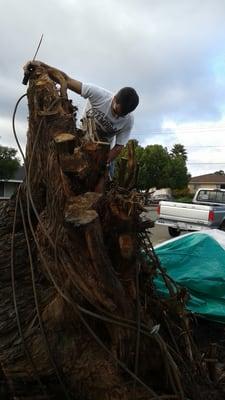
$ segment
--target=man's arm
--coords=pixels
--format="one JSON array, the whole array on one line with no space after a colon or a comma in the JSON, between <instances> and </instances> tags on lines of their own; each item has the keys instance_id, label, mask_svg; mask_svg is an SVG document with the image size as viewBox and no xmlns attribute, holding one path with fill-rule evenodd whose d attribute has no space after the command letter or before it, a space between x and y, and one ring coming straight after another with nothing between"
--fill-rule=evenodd
<instances>
[{"instance_id":1,"label":"man's arm","mask_svg":"<svg viewBox=\"0 0 225 400\"><path fill-rule=\"evenodd\" d=\"M107 169L104 175L100 177L100 178L95 188L95 192L102 193L104 192L104 189L106 181L109 179L109 169ZM122 145L118 145L116 144L110 151L108 156L107 163L108 164L114 160L119 154L124 146ZM109 165L106 166L109 167Z\"/></svg>"},{"instance_id":2,"label":"man's arm","mask_svg":"<svg viewBox=\"0 0 225 400\"><path fill-rule=\"evenodd\" d=\"M107 161L109 163L115 159L121 152L124 146L122 145L117 144L110 150Z\"/></svg>"},{"instance_id":3,"label":"man's arm","mask_svg":"<svg viewBox=\"0 0 225 400\"><path fill-rule=\"evenodd\" d=\"M58 69L48 65L40 61L29 61L24 65L24 70L30 69L28 68L31 67L41 67L39 66L46 68L47 71L51 79L60 84L57 74L61 74L64 78L66 80L68 89L69 89L77 93L77 94L81 94L82 87L82 83L80 81L73 79L70 77L64 72Z\"/></svg>"}]
</instances>

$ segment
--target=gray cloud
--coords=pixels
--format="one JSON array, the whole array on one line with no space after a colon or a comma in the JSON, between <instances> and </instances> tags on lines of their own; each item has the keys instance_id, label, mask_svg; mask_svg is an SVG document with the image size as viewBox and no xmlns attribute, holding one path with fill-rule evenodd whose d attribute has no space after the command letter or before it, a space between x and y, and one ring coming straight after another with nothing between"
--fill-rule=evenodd
<instances>
[{"instance_id":1,"label":"gray cloud","mask_svg":"<svg viewBox=\"0 0 225 400\"><path fill-rule=\"evenodd\" d=\"M67 0L31 1L0 0L1 11L0 22L0 42L1 54L0 77L0 118L8 118L9 126L12 112L16 100L26 89L22 84L22 65L33 56L42 32L44 37L38 56L41 60L58 67L79 80L93 82L114 91L122 86L133 85L140 94L140 105L136 111L135 128L133 134L143 143L156 140L166 145L176 139L175 134L162 131L162 122L169 118L178 122L215 121L221 119L225 101L225 54L224 50L225 36L224 26L225 10L224 0L204 0L204 2L193 0L160 0L156 1L142 0L112 0L108 2L104 0L87 0L83 2L76 0ZM11 141L10 128L7 133L0 132L1 142ZM25 126L26 107L24 105L18 115L19 120L24 121ZM71 98L82 107L82 102L72 93ZM218 72L218 62L221 68Z\"/></svg>"}]
</instances>

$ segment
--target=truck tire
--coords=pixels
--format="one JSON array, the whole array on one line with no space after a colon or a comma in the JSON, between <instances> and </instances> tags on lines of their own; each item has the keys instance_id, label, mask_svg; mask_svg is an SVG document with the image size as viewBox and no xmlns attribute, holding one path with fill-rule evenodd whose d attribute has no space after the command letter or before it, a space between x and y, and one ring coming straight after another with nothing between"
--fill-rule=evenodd
<instances>
[{"instance_id":1,"label":"truck tire","mask_svg":"<svg viewBox=\"0 0 225 400\"><path fill-rule=\"evenodd\" d=\"M225 231L225 221L223 221L219 228L220 230Z\"/></svg>"},{"instance_id":2,"label":"truck tire","mask_svg":"<svg viewBox=\"0 0 225 400\"><path fill-rule=\"evenodd\" d=\"M177 229L172 227L168 227L168 230L171 237L176 237L180 235L180 230Z\"/></svg>"}]
</instances>

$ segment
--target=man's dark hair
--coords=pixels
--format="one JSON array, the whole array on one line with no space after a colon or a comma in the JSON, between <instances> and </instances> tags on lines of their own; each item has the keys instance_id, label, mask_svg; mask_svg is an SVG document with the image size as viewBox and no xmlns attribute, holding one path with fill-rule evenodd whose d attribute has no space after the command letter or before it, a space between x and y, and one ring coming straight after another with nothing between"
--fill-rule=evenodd
<instances>
[{"instance_id":1,"label":"man's dark hair","mask_svg":"<svg viewBox=\"0 0 225 400\"><path fill-rule=\"evenodd\" d=\"M131 112L136 108L139 103L139 97L137 93L134 88L130 87L125 87L121 89L118 92L115 96L115 97L117 104L120 104L122 113L125 115Z\"/></svg>"}]
</instances>

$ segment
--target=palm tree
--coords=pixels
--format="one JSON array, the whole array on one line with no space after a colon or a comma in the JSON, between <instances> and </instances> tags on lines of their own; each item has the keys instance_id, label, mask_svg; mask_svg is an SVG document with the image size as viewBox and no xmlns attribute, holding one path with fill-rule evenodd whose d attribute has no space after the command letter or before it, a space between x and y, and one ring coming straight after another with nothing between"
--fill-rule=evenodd
<instances>
[{"instance_id":1,"label":"palm tree","mask_svg":"<svg viewBox=\"0 0 225 400\"><path fill-rule=\"evenodd\" d=\"M182 144L175 144L172 149L170 153L171 156L174 157L179 157L177 156L184 158L182 159L186 162L188 157L187 156L187 152L185 148Z\"/></svg>"}]
</instances>

